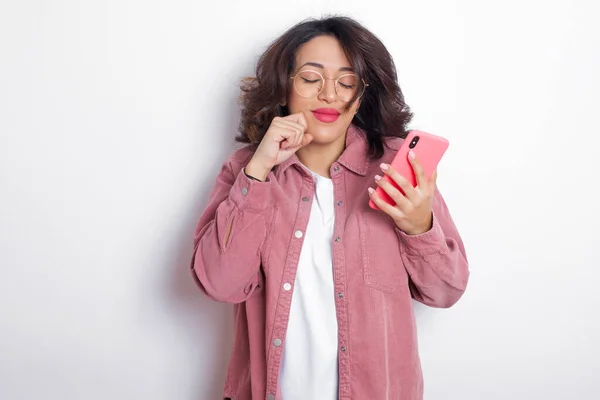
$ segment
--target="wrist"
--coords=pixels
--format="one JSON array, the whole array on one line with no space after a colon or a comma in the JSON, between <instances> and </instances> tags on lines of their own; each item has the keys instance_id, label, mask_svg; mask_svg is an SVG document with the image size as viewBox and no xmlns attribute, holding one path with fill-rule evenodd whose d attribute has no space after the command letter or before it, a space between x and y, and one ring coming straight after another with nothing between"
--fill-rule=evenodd
<instances>
[{"instance_id":1,"label":"wrist","mask_svg":"<svg viewBox=\"0 0 600 400\"><path fill-rule=\"evenodd\" d=\"M270 168L262 167L258 164L252 158L244 169L246 174L259 180L264 182L266 179L271 169Z\"/></svg>"},{"instance_id":2,"label":"wrist","mask_svg":"<svg viewBox=\"0 0 600 400\"><path fill-rule=\"evenodd\" d=\"M414 225L409 229L403 229L397 224L398 228L404 231L407 235L412 236L416 236L421 235L431 230L433 226L433 217L432 213L430 213L429 218L423 223L418 225Z\"/></svg>"}]
</instances>

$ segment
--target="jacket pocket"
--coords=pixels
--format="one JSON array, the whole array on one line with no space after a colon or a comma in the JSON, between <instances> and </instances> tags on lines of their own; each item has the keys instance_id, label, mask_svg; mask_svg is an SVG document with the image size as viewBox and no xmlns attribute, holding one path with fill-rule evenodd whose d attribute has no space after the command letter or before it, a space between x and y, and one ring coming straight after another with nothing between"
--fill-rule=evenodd
<instances>
[{"instance_id":1,"label":"jacket pocket","mask_svg":"<svg viewBox=\"0 0 600 400\"><path fill-rule=\"evenodd\" d=\"M388 216L381 212L361 212L357 214L359 229L363 276L365 285L389 293L395 292L400 287L408 285L408 277L401 259L399 239L395 231L393 223Z\"/></svg>"}]
</instances>

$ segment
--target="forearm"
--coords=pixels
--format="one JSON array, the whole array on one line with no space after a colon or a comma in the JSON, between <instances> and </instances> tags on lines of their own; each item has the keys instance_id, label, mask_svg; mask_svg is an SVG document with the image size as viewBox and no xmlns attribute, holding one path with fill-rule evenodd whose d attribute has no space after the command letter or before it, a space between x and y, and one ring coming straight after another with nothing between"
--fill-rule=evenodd
<instances>
[{"instance_id":1,"label":"forearm","mask_svg":"<svg viewBox=\"0 0 600 400\"><path fill-rule=\"evenodd\" d=\"M218 179L207 207L198 224L194 239L194 253L192 261L192 270L202 291L214 300L234 303L244 301L261 285L261 247L267 234L269 217L271 210L271 183L254 181L244 175L242 170L231 185Z\"/></svg>"},{"instance_id":2,"label":"forearm","mask_svg":"<svg viewBox=\"0 0 600 400\"><path fill-rule=\"evenodd\" d=\"M432 229L419 235L408 235L401 231L397 230L401 245L404 265L410 277L413 296L416 300L433 307L450 307L458 301L466 289L469 277L469 266L464 245L445 203L440 193L436 191L433 209Z\"/></svg>"}]
</instances>

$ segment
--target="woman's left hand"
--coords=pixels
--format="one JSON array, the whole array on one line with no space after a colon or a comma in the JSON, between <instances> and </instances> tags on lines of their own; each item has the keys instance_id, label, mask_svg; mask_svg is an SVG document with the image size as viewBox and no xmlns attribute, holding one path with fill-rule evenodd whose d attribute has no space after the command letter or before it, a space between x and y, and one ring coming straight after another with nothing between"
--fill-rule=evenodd
<instances>
[{"instance_id":1,"label":"woman's left hand","mask_svg":"<svg viewBox=\"0 0 600 400\"><path fill-rule=\"evenodd\" d=\"M387 175L404 191L405 196L389 182L378 175L375 178L377 185L381 187L392 199L397 204L394 206L389 204L381 199L373 189L369 188L370 197L379 208L393 219L397 227L409 235L416 235L424 233L430 230L432 225L432 207L433 199L436 188L437 170L433 172L430 178L426 177L422 166L416 157L411 157L412 150L408 157L415 173L417 186L413 187L410 182L396 171L388 164L381 164L382 171Z\"/></svg>"}]
</instances>

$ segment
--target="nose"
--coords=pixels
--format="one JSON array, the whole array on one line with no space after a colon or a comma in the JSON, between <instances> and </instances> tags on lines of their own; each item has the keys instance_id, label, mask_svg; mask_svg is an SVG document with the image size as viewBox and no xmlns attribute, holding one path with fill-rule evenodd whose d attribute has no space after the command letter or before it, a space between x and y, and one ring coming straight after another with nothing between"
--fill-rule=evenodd
<instances>
[{"instance_id":1,"label":"nose","mask_svg":"<svg viewBox=\"0 0 600 400\"><path fill-rule=\"evenodd\" d=\"M319 94L318 98L323 101L330 103L334 102L336 100L337 94L335 88L335 80L330 78L324 78L324 84L323 88Z\"/></svg>"}]
</instances>

